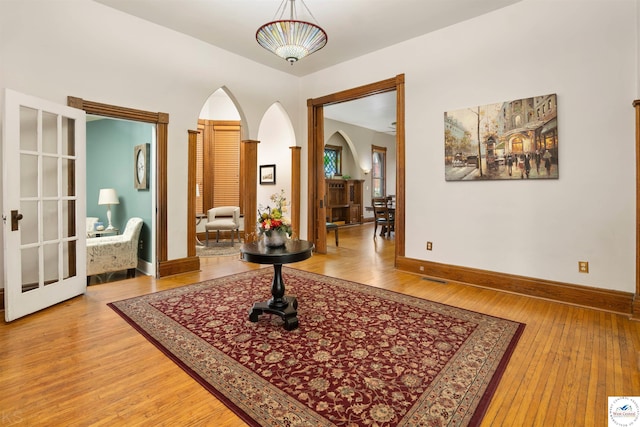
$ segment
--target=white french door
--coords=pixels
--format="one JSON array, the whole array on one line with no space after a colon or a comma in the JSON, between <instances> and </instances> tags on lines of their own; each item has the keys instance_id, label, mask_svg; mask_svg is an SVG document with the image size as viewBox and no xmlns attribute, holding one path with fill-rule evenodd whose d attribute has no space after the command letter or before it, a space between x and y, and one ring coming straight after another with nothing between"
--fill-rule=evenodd
<instances>
[{"instance_id":1,"label":"white french door","mask_svg":"<svg viewBox=\"0 0 640 427\"><path fill-rule=\"evenodd\" d=\"M86 213L85 178L86 174L85 143L86 128L84 111L51 102L5 89L3 127L3 215L5 291L5 320L10 321L82 294L86 291Z\"/></svg>"}]
</instances>

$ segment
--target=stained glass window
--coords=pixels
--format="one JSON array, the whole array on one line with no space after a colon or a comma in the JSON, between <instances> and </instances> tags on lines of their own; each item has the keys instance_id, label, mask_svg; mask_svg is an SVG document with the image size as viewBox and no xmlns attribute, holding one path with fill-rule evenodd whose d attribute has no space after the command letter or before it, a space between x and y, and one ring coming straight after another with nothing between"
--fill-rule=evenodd
<instances>
[{"instance_id":1,"label":"stained glass window","mask_svg":"<svg viewBox=\"0 0 640 427\"><path fill-rule=\"evenodd\" d=\"M326 145L324 151L324 171L326 177L331 177L335 175L342 175L341 166L341 159L342 147Z\"/></svg>"}]
</instances>

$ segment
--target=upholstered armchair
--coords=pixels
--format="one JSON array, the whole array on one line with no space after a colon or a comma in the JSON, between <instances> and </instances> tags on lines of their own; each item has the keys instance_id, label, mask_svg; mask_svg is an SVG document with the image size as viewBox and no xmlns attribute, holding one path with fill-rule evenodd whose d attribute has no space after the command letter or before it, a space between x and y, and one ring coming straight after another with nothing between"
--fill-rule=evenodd
<instances>
[{"instance_id":1,"label":"upholstered armchair","mask_svg":"<svg viewBox=\"0 0 640 427\"><path fill-rule=\"evenodd\" d=\"M233 206L225 206L221 207L215 207L208 210L207 215L207 222L205 226L206 238L206 244L208 247L209 241L209 231L216 230L216 242L219 242L219 230L226 230L231 231L231 242L233 245L234 239L234 232L236 232L238 237L238 241L240 241L239 229L240 227L240 208Z\"/></svg>"},{"instance_id":2,"label":"upholstered armchair","mask_svg":"<svg viewBox=\"0 0 640 427\"><path fill-rule=\"evenodd\" d=\"M143 223L143 219L134 217L128 220L124 231L121 235L91 238L87 240L87 283L89 283L90 276L103 273L125 270L127 270L127 277L135 277L135 272L138 261L138 244L140 233Z\"/></svg>"}]
</instances>

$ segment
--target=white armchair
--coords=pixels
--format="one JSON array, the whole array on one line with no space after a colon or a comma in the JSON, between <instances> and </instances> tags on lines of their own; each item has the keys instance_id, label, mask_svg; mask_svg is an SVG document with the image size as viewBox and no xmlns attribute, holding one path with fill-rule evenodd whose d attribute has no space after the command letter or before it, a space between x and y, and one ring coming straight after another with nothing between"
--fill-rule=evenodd
<instances>
[{"instance_id":1,"label":"white armchair","mask_svg":"<svg viewBox=\"0 0 640 427\"><path fill-rule=\"evenodd\" d=\"M206 240L206 244L208 247L209 239L209 231L216 230L216 242L219 242L219 230L227 230L231 231L231 242L233 245L234 239L234 232L236 232L240 243L239 227L240 229L240 208L233 206L224 206L222 207L217 207L209 209L207 213L208 217L208 221L205 226Z\"/></svg>"},{"instance_id":2,"label":"white armchair","mask_svg":"<svg viewBox=\"0 0 640 427\"><path fill-rule=\"evenodd\" d=\"M127 277L135 277L135 272L138 261L138 244L140 233L143 223L143 219L134 217L127 222L124 232L120 235L93 238L87 239L87 283L89 283L90 276L103 273L116 271L127 270Z\"/></svg>"}]
</instances>

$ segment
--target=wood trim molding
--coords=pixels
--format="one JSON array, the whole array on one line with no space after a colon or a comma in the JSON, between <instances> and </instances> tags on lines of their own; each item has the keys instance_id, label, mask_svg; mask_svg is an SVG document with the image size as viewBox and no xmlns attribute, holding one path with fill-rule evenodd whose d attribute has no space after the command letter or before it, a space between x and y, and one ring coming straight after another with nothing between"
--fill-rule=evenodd
<instances>
[{"instance_id":1,"label":"wood trim molding","mask_svg":"<svg viewBox=\"0 0 640 427\"><path fill-rule=\"evenodd\" d=\"M190 257L160 262L158 269L158 276L163 277L178 274L192 272L200 270L200 261L199 257L195 256L194 257Z\"/></svg>"},{"instance_id":2,"label":"wood trim molding","mask_svg":"<svg viewBox=\"0 0 640 427\"><path fill-rule=\"evenodd\" d=\"M169 120L169 115L165 113L152 112L107 104L86 100L76 97L68 96L68 106L84 110L88 114L96 115L115 118L125 118L129 120L151 123L161 123L168 124Z\"/></svg>"},{"instance_id":3,"label":"wood trim molding","mask_svg":"<svg viewBox=\"0 0 640 427\"><path fill-rule=\"evenodd\" d=\"M156 236L156 257L157 261L156 274L161 277L160 264L168 259L167 203L168 169L167 163L168 151L168 133L169 113L151 112L90 101L76 97L68 96L67 102L69 106L84 110L87 114L91 114L109 117L150 123L155 124L157 137L156 146L157 191Z\"/></svg>"},{"instance_id":4,"label":"wood trim molding","mask_svg":"<svg viewBox=\"0 0 640 427\"><path fill-rule=\"evenodd\" d=\"M257 154L259 141L253 140L241 140L240 155L241 187L244 206L244 240L248 243L255 241L257 237L255 231L255 225L257 222L257 204L258 166Z\"/></svg>"},{"instance_id":5,"label":"wood trim molding","mask_svg":"<svg viewBox=\"0 0 640 427\"><path fill-rule=\"evenodd\" d=\"M396 196L395 233L395 237L396 265L398 258L405 255L405 220L406 216L405 211L406 202L405 204L406 173L405 160L406 156L405 137L405 94L404 73L395 77L396 99Z\"/></svg>"},{"instance_id":6,"label":"wood trim molding","mask_svg":"<svg viewBox=\"0 0 640 427\"><path fill-rule=\"evenodd\" d=\"M297 146L290 146L291 154L291 210L290 214L292 227L293 236L300 236L300 214L301 206L300 202L301 198L301 147Z\"/></svg>"},{"instance_id":7,"label":"wood trim molding","mask_svg":"<svg viewBox=\"0 0 640 427\"><path fill-rule=\"evenodd\" d=\"M400 257L397 261L397 269L427 277L448 281L453 281L465 284L540 298L548 300L628 315L632 314L633 293L583 286L488 271L436 263L422 260Z\"/></svg>"},{"instance_id":8,"label":"wood trim molding","mask_svg":"<svg viewBox=\"0 0 640 427\"><path fill-rule=\"evenodd\" d=\"M635 132L636 170L636 252L636 273L635 277L636 285L635 294L633 300L633 304L632 319L636 320L640 320L640 264L639 260L640 254L640 100L636 100L632 103L635 110Z\"/></svg>"},{"instance_id":9,"label":"wood trim molding","mask_svg":"<svg viewBox=\"0 0 640 427\"><path fill-rule=\"evenodd\" d=\"M157 172L157 191L156 195L157 201L157 211L156 215L157 223L156 229L157 239L156 247L157 251L156 256L158 263L164 262L168 260L168 220L167 216L168 196L168 123L157 122L156 164ZM157 276L161 277L159 265L157 268Z\"/></svg>"},{"instance_id":10,"label":"wood trim molding","mask_svg":"<svg viewBox=\"0 0 640 427\"><path fill-rule=\"evenodd\" d=\"M405 254L405 128L404 124L405 116L405 104L404 74L399 74L392 78L354 88L317 98L307 100L308 114L308 138L309 142L308 165L308 240L315 242L317 253L326 253L325 203L323 158L324 136L324 121L323 106L358 99L381 93L396 91L396 190L396 224L395 229L396 249L396 258Z\"/></svg>"},{"instance_id":11,"label":"wood trim molding","mask_svg":"<svg viewBox=\"0 0 640 427\"><path fill-rule=\"evenodd\" d=\"M196 162L197 142L198 130L188 130L188 176L187 193L188 197L187 206L187 239L186 243L187 247L187 257L192 257L196 256L196 205L196 197L194 191L196 184ZM201 268L198 264L198 270Z\"/></svg>"},{"instance_id":12,"label":"wood trim molding","mask_svg":"<svg viewBox=\"0 0 640 427\"><path fill-rule=\"evenodd\" d=\"M323 166L324 140L324 120L323 105L314 105L312 100L308 100L308 136L310 143L308 154L308 209L307 240L314 242L316 253L326 253L327 249L326 238L326 216L325 183Z\"/></svg>"}]
</instances>

